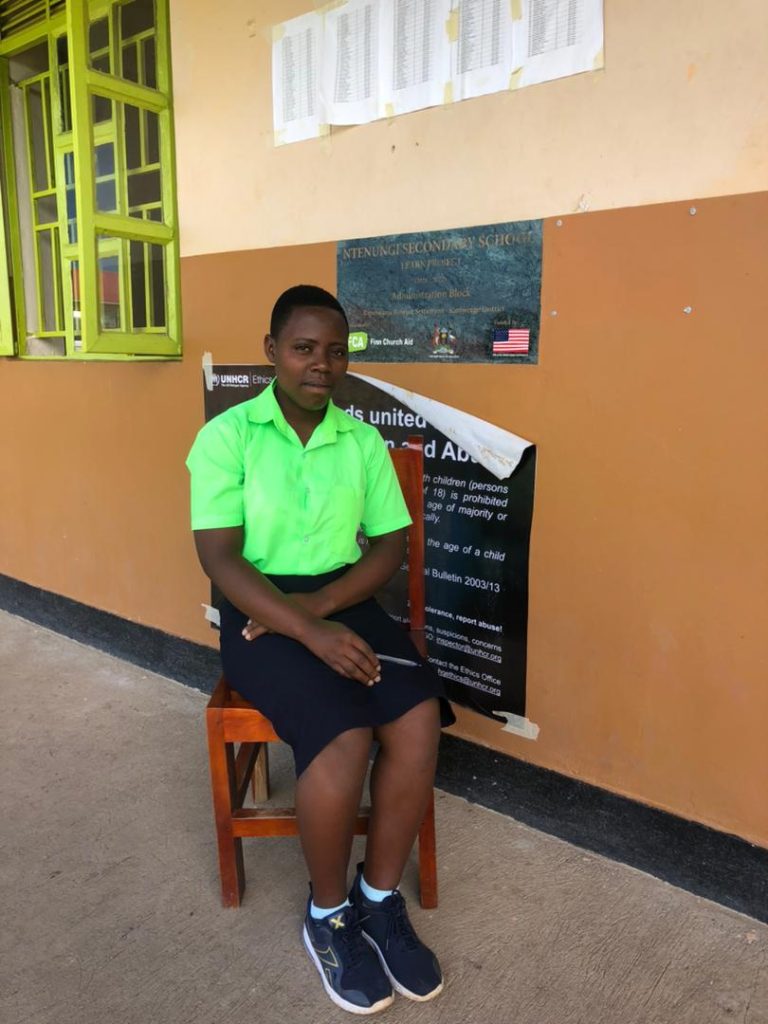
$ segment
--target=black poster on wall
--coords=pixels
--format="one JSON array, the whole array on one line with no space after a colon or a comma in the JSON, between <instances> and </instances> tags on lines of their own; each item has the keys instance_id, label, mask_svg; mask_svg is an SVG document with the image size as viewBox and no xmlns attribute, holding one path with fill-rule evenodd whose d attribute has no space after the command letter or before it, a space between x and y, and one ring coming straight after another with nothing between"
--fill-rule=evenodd
<instances>
[{"instance_id":1,"label":"black poster on wall","mask_svg":"<svg viewBox=\"0 0 768 1024\"><path fill-rule=\"evenodd\" d=\"M524 716L525 698L528 594L528 561L535 474L535 448L527 448L511 476L500 481L449 437L389 392L350 374L334 393L334 402L354 417L377 427L390 447L404 445L410 435L420 435L424 442L425 468L424 491L427 629L430 659L444 680L451 700L488 715L501 710ZM271 366L218 365L209 370L209 385L205 389L205 415L207 420L235 404L256 396L273 379ZM401 572L378 598L395 619L405 619L406 576ZM460 424L462 413L455 411L456 422Z\"/></svg>"}]
</instances>

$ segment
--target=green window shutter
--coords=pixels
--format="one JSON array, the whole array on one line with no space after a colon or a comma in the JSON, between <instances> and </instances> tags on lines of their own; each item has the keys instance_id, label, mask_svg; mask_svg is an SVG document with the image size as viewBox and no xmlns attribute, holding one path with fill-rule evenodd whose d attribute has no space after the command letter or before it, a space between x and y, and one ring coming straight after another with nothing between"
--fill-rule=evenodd
<instances>
[{"instance_id":1,"label":"green window shutter","mask_svg":"<svg viewBox=\"0 0 768 1024\"><path fill-rule=\"evenodd\" d=\"M5 224L3 209L5 202L4 194L0 199L0 356L15 355L14 335L7 251Z\"/></svg>"},{"instance_id":2,"label":"green window shutter","mask_svg":"<svg viewBox=\"0 0 768 1024\"><path fill-rule=\"evenodd\" d=\"M88 0L70 0L67 11L75 199L77 211L77 254L69 286L78 293L81 329L80 348L82 354L156 356L172 356L180 353L179 318L178 241L173 152L167 0L155 0L154 26L149 30L133 27L124 16L125 5L111 4L101 11L98 22L90 20ZM104 51L94 56L93 35L104 31Z\"/></svg>"},{"instance_id":3,"label":"green window shutter","mask_svg":"<svg viewBox=\"0 0 768 1024\"><path fill-rule=\"evenodd\" d=\"M10 356L15 354L13 311L11 300L9 244L9 237L6 224L6 210L9 206L9 196L2 167L0 167L0 248L0 356ZM0 59L0 90L7 89L7 64ZM0 151L8 149L10 134L7 129L0 137ZM5 105L0 102L0 120L4 121L6 110Z\"/></svg>"}]
</instances>

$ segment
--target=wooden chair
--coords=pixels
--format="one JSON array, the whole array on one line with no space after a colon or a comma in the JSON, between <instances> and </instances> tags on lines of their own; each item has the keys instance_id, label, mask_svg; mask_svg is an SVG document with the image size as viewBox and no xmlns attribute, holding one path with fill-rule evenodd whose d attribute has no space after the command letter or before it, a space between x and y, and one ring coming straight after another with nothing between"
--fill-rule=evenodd
<instances>
[{"instance_id":1,"label":"wooden chair","mask_svg":"<svg viewBox=\"0 0 768 1024\"><path fill-rule=\"evenodd\" d=\"M212 788L223 904L228 907L239 907L245 886L242 838L294 835L298 832L294 808L243 807L250 782L255 801L265 801L269 796L268 743L279 741L270 722L228 685L223 676L219 681L207 707L206 718ZM421 437L410 437L407 448L390 450L413 523L408 532L408 608L410 634L418 650L426 657L425 625L423 497L423 450ZM419 867L420 901L423 908L437 907L437 893L434 801L431 797L419 834ZM367 834L369 808L361 807L354 834Z\"/></svg>"}]
</instances>

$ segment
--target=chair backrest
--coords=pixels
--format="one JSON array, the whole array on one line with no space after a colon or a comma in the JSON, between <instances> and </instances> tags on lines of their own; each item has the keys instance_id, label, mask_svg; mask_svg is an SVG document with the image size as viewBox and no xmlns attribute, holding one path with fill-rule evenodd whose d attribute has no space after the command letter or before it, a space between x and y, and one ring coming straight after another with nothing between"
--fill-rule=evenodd
<instances>
[{"instance_id":1,"label":"chair backrest","mask_svg":"<svg viewBox=\"0 0 768 1024\"><path fill-rule=\"evenodd\" d=\"M425 625L425 589L424 564L425 550L423 504L423 438L419 436L410 436L407 442L407 447L389 449L406 503L413 522L408 531L408 595L410 631L424 631Z\"/></svg>"}]
</instances>

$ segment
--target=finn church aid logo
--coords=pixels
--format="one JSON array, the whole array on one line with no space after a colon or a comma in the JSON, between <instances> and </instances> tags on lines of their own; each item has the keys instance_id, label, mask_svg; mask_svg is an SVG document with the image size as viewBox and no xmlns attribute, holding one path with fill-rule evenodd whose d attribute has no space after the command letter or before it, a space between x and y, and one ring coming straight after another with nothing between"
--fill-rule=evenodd
<instances>
[{"instance_id":1,"label":"finn church aid logo","mask_svg":"<svg viewBox=\"0 0 768 1024\"><path fill-rule=\"evenodd\" d=\"M348 339L348 348L350 353L365 351L368 346L368 333L361 331L350 332Z\"/></svg>"}]
</instances>

